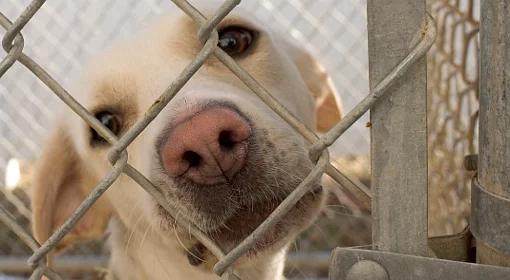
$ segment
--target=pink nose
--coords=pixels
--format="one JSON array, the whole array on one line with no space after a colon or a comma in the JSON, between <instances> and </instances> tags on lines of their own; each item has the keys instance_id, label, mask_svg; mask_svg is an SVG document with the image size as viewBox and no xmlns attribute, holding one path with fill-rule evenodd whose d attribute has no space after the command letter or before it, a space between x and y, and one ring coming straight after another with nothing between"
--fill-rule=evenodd
<instances>
[{"instance_id":1,"label":"pink nose","mask_svg":"<svg viewBox=\"0 0 510 280\"><path fill-rule=\"evenodd\" d=\"M251 134L251 129L249 124L241 115L230 109L223 107L215 107L204 110L177 124L171 131L162 147L161 154L163 165L170 175L176 177L182 175L200 184L214 184L228 181L243 167L248 149L248 139Z\"/></svg>"}]
</instances>

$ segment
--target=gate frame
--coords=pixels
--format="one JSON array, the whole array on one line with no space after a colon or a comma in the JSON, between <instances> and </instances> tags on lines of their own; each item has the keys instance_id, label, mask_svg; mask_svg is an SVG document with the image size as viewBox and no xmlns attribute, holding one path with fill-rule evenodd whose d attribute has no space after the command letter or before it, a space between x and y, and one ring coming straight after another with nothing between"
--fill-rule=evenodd
<instances>
[{"instance_id":1,"label":"gate frame","mask_svg":"<svg viewBox=\"0 0 510 280\"><path fill-rule=\"evenodd\" d=\"M426 126L421 118L426 104L424 60L418 61L409 71L406 77L395 84L391 95L374 106L371 111L372 135L372 184L374 191L372 208L374 217L373 250L335 248L330 266L330 279L344 280L429 279L510 279L510 264L510 0L482 0L480 28L481 37L479 150L477 174L473 177L471 212L471 224L473 233L476 238L477 263L468 263L472 242L469 228L457 235L427 239L426 213L427 209L426 186L426 148L422 142L427 138L420 133ZM402 58L414 41L420 19L425 17L425 0L368 0L368 19L370 83L374 84L395 61ZM410 139L418 142L417 146L409 147L402 143ZM401 144L403 154L395 153ZM471 155L466 162L473 162ZM415 162L417 156L422 162Z\"/></svg>"}]
</instances>

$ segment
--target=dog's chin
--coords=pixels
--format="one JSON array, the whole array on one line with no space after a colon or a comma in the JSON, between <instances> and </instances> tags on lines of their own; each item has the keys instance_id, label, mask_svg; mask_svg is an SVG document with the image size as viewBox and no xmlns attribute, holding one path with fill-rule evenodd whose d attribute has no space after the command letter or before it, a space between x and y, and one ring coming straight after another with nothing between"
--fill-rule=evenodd
<instances>
[{"instance_id":1,"label":"dog's chin","mask_svg":"<svg viewBox=\"0 0 510 280\"><path fill-rule=\"evenodd\" d=\"M181 214L188 216L193 223L219 245L223 250L228 251L232 249L248 236L275 210L285 197L278 199L264 200L248 205L244 205L233 207L233 211L226 211L225 204L219 209L208 207L209 212L196 211L203 208L199 206L192 207L181 211ZM320 211L325 195L321 187L317 185L314 190L308 193L279 221L262 236L250 250L248 254L252 255L270 248L283 246L313 222ZM159 214L163 220L169 221L173 221L166 211L159 211Z\"/></svg>"},{"instance_id":2,"label":"dog's chin","mask_svg":"<svg viewBox=\"0 0 510 280\"><path fill-rule=\"evenodd\" d=\"M320 211L323 202L324 194L321 187L318 186L315 190L307 194L280 220L263 235L255 244L248 254L252 255L271 247L281 247L277 244L283 245L293 238L312 223ZM214 230L207 232L212 239L220 245L223 249L228 251L232 249L247 237L261 224L262 224L283 200L278 201L263 202L252 207L243 207L237 210L235 214L226 220Z\"/></svg>"}]
</instances>

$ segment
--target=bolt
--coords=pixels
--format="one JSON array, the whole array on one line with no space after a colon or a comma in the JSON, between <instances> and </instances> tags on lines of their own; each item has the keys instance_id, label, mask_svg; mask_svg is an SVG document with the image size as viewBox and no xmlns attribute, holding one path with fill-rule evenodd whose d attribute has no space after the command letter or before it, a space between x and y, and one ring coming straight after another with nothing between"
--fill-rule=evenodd
<instances>
[{"instance_id":1,"label":"bolt","mask_svg":"<svg viewBox=\"0 0 510 280\"><path fill-rule=\"evenodd\" d=\"M378 263L373 261L367 260L362 260L352 265L347 273L346 280L389 280L388 274L384 267L383 267Z\"/></svg>"},{"instance_id":2,"label":"bolt","mask_svg":"<svg viewBox=\"0 0 510 280\"><path fill-rule=\"evenodd\" d=\"M472 154L470 155L466 155L464 158L464 168L469 171L476 171L477 169L478 154Z\"/></svg>"}]
</instances>

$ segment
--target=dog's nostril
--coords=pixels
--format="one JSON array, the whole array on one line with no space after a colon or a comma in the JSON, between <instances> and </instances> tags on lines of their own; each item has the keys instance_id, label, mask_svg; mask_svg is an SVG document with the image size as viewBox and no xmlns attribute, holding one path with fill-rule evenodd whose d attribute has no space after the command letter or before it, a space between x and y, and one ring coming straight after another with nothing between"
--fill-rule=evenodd
<instances>
[{"instance_id":1,"label":"dog's nostril","mask_svg":"<svg viewBox=\"0 0 510 280\"><path fill-rule=\"evenodd\" d=\"M189 167L195 167L199 166L202 160L202 157L198 154L196 152L190 151L186 151L185 153L184 151L183 157L182 155L183 160L189 163Z\"/></svg>"},{"instance_id":2,"label":"dog's nostril","mask_svg":"<svg viewBox=\"0 0 510 280\"><path fill-rule=\"evenodd\" d=\"M210 185L224 182L235 175L243 168L248 154L249 142L252 130L248 121L241 115L232 109L220 107L211 107L198 112L176 124L167 136L160 151L160 159L163 166L171 177L177 177L182 176L196 183Z\"/></svg>"},{"instance_id":3,"label":"dog's nostril","mask_svg":"<svg viewBox=\"0 0 510 280\"><path fill-rule=\"evenodd\" d=\"M226 130L224 130L220 132L218 140L219 143L222 148L230 149L234 147L236 143L233 139L233 135L232 131Z\"/></svg>"}]
</instances>

